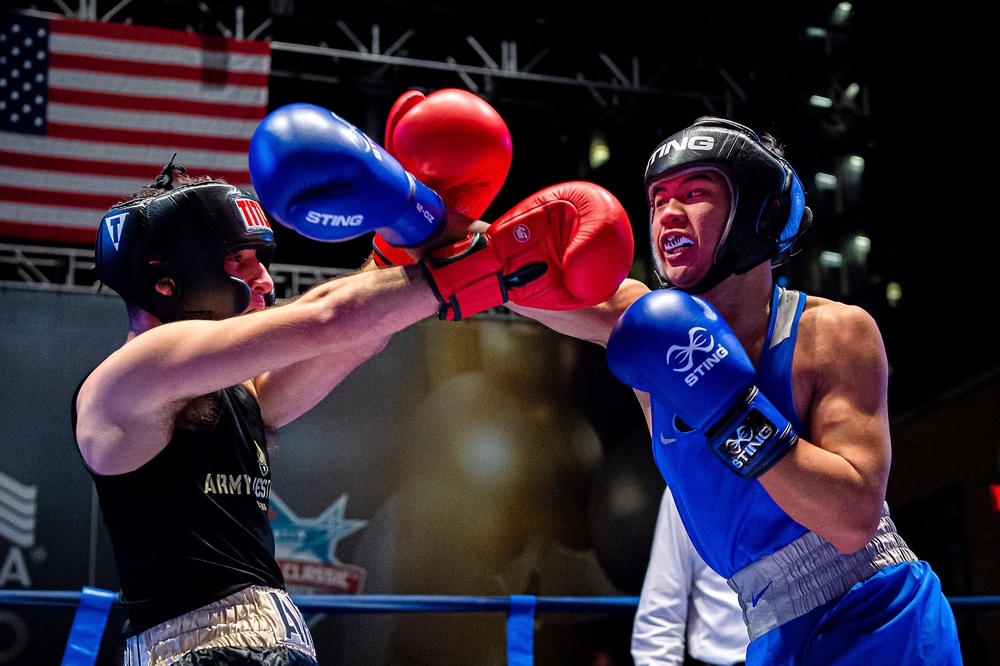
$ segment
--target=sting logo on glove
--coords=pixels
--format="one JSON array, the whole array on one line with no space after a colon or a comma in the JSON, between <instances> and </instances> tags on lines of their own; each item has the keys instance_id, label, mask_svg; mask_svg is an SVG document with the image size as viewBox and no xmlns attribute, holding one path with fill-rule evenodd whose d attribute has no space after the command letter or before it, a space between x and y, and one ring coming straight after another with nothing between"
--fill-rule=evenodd
<instances>
[{"instance_id":1,"label":"sting logo on glove","mask_svg":"<svg viewBox=\"0 0 1000 666\"><path fill-rule=\"evenodd\" d=\"M755 386L747 397L746 407L737 409L735 414L731 413L716 426L708 431L707 436L710 447L716 454L731 470L744 477L757 477L772 466L797 442L798 437L787 423L780 427L769 416L755 406L755 401L762 396Z\"/></svg>"},{"instance_id":2,"label":"sting logo on glove","mask_svg":"<svg viewBox=\"0 0 1000 666\"><path fill-rule=\"evenodd\" d=\"M744 420L729 437L725 439L719 448L720 452L730 456L730 462L735 469L740 469L749 464L757 453L758 449L767 443L777 432L773 423L757 410L751 410Z\"/></svg>"},{"instance_id":3,"label":"sting logo on glove","mask_svg":"<svg viewBox=\"0 0 1000 666\"><path fill-rule=\"evenodd\" d=\"M666 357L668 365L673 365L670 360L675 359L678 366L672 369L676 372L685 372L692 371L683 379L688 386L693 386L701 376L728 355L727 349L721 345L715 348L715 341L713 336L707 333L706 329L702 327L693 327L688 331L689 341L688 345L673 345L667 350ZM696 367L694 367L694 351L706 352L708 356Z\"/></svg>"},{"instance_id":4,"label":"sting logo on glove","mask_svg":"<svg viewBox=\"0 0 1000 666\"><path fill-rule=\"evenodd\" d=\"M757 387L755 369L737 337L708 302L680 291L664 289L648 293L631 304L612 329L606 349L609 367L619 379L636 389L648 392L653 400L655 422L658 409L684 423L689 430L703 432L709 448L731 471L744 478L756 478L768 471L794 447L799 439L791 424ZM663 346L675 341L679 342L668 347L664 354Z\"/></svg>"}]
</instances>

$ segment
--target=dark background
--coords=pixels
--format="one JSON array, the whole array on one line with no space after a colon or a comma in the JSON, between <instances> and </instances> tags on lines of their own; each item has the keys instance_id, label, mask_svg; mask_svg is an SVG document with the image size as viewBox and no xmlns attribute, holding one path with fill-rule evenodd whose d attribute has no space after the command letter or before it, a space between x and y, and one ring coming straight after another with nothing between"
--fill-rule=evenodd
<instances>
[{"instance_id":1,"label":"dark background","mask_svg":"<svg viewBox=\"0 0 1000 666\"><path fill-rule=\"evenodd\" d=\"M977 342L968 325L991 294L993 232L978 201L988 202L994 166L974 145L990 122L981 101L985 48L971 2L961 1L935 11L859 2L837 20L838 2L620 2L491 4L387 1L331 4L317 0L284 0L198 3L191 0L135 0L123 4L102 0L89 4L86 17L272 41L271 109L292 102L313 102L335 111L381 143L388 109L405 89L469 88L489 101L505 119L513 138L513 162L507 182L484 218L493 219L538 189L568 179L592 180L615 193L628 210L638 240L634 276L652 282L641 177L647 156L660 140L704 114L727 116L780 139L805 186L816 220L793 263L780 270L794 288L866 307L881 325L892 369L890 409L901 415L994 368L1000 358L996 345ZM368 236L337 245L315 243L281 227L277 262L348 268L358 267L370 249ZM815 172L837 173L838 163L851 153L865 158L864 174L831 194L815 187ZM603 133L611 149L611 160L594 170L586 162L593 133ZM868 256L851 261L850 239L860 232L872 240ZM11 6L61 14L64 6L51 0L15 2ZM837 251L846 257L842 268L824 268L817 259L822 251ZM894 305L886 301L888 283L899 283L903 297ZM811 106L812 94L832 99L830 109ZM306 54L282 45L316 47Z\"/></svg>"},{"instance_id":2,"label":"dark background","mask_svg":"<svg viewBox=\"0 0 1000 666\"><path fill-rule=\"evenodd\" d=\"M933 10L859 2L842 24L833 21L835 2L696 3L690 2L533 3L497 6L420 2L325 3L282 0L250 3L134 0L117 9L110 20L218 34L242 26L244 36L273 40L270 108L301 101L323 104L382 142L388 108L406 89L466 88L480 94L498 110L511 130L515 155L506 185L484 217L490 221L539 188L574 178L594 181L615 193L629 212L637 241L634 276L651 284L642 175L648 155L660 140L704 114L723 115L779 137L804 183L816 219L797 256L778 272L793 288L859 305L872 312L882 330L891 367L889 394L895 455L887 497L901 534L938 572L949 597L1000 592L1000 564L996 556L998 516L988 504L987 482L1000 479L1000 452L994 435L1000 360L992 316L994 166L990 160L992 109L984 100L993 74L983 18L967 0ZM562 481L525 501L543 506L545 497L575 507L588 487L592 514L600 516L600 484L621 468L646 470L648 449L633 446L626 425L639 423L628 390L610 386L599 349L583 346L576 351L587 374L572 380L571 403L584 412L603 444L601 465L579 471L576 484ZM651 516L617 525L605 515L587 526L577 517L547 525L559 544L591 550L618 593L637 594L643 564L614 550L644 553ZM296 506L302 515L314 515L354 482L351 516L378 516L383 497L364 499L377 485L338 459L315 465L340 476L305 484ZM357 268L370 251L370 237L339 244L317 244L279 226L277 263ZM424 364L414 372L411 354L382 354L369 372L387 370L386 382L415 372L446 375L463 356L441 340L448 330L431 322L419 329ZM957 612L969 664L995 664L1000 611ZM428 570L463 571L442 559L472 553L501 559L509 554L487 549L499 539L446 550L468 535L445 533ZM861 155L866 165L860 181L832 193L815 187L815 172L832 173L847 154ZM590 663L581 658L546 658L570 644L565 620L550 620L536 640L539 663ZM17 438L24 465L4 468L21 482L44 487L45 477L32 432ZM540 373L539 344L532 343L502 363L484 349L481 359L491 372ZM379 589L373 576L369 592L471 592L428 577L426 587L388 584ZM597 130L606 136L613 157L597 170L587 164L588 143ZM496 61L516 46L515 72L483 73L484 61L473 42ZM615 618L615 630L580 631L595 641L610 635L622 651L630 618ZM432 516L451 509L475 514L483 494L427 509ZM872 240L868 256L850 259L851 239L860 232ZM441 474L440 489L457 483L433 465L442 451L432 449L425 474ZM61 14L63 5L48 1L4 4ZM839 251L846 259L840 269L826 268L819 259L822 251ZM359 546L346 542L345 562L365 562ZM902 286L902 299L890 304L885 290L892 281ZM530 580L516 592L545 594L553 591ZM94 17L99 19L119 3L99 0ZM293 53L281 44L317 46L316 53ZM814 94L830 97L830 109L810 106ZM50 357L69 353L53 335ZM442 635L414 621L413 634ZM481 323L516 337L517 327ZM87 479L74 486L85 506ZM347 456L358 447L340 447L328 456ZM451 418L450 426L459 432L470 424ZM75 589L78 576L53 586ZM310 503L316 487L330 494ZM846 94L852 82L861 88L855 98ZM632 83L622 84L611 63ZM445 442L438 432L427 442Z\"/></svg>"}]
</instances>

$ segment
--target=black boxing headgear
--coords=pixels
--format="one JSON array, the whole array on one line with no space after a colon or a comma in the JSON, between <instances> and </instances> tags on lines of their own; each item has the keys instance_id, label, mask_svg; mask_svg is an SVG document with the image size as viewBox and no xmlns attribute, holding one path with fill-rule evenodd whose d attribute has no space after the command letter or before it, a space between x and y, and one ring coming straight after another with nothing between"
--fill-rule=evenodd
<instances>
[{"instance_id":1,"label":"black boxing headgear","mask_svg":"<svg viewBox=\"0 0 1000 666\"><path fill-rule=\"evenodd\" d=\"M99 280L124 298L152 314L165 323L183 319L225 319L241 313L250 305L252 294L249 284L225 272L225 256L240 249L254 249L261 263L268 268L276 248L273 231L259 202L252 196L231 185L210 181L187 184L172 190L169 176L165 193L116 205L105 214L96 241L96 269ZM157 281L168 277L174 281L173 295L167 297L155 289ZM159 178L155 186L162 187Z\"/></svg>"},{"instance_id":2,"label":"black boxing headgear","mask_svg":"<svg viewBox=\"0 0 1000 666\"><path fill-rule=\"evenodd\" d=\"M705 168L716 169L726 177L731 191L730 215L715 255L713 265L699 283L682 291L696 294L707 291L731 275L742 274L769 259L774 267L789 259L794 242L811 226L812 213L805 203L804 189L800 180L790 164L763 145L757 134L746 126L721 118L706 118L671 136L659 144L650 157L646 168L644 181L652 219L651 187L657 182L690 170ZM656 249L651 226L655 272L663 286L676 288L666 277L665 268Z\"/></svg>"}]
</instances>

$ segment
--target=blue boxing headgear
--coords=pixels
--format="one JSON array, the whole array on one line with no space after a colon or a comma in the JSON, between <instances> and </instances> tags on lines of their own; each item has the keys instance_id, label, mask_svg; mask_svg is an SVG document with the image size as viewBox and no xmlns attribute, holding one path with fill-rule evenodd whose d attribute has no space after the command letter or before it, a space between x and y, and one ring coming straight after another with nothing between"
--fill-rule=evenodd
<instances>
[{"instance_id":1,"label":"blue boxing headgear","mask_svg":"<svg viewBox=\"0 0 1000 666\"><path fill-rule=\"evenodd\" d=\"M713 265L699 283L683 291L698 294L712 288L731 275L741 274L768 260L776 267L791 256L793 243L811 226L812 212L805 204L804 190L800 180L789 163L764 146L757 134L746 126L721 118L701 118L689 127L669 137L656 147L647 164L644 181L649 202L651 188L656 182L693 169L704 168L716 169L726 177L732 194L730 216L715 255ZM665 269L654 246L653 256L656 273L663 287L675 287L666 277Z\"/></svg>"},{"instance_id":2,"label":"blue boxing headgear","mask_svg":"<svg viewBox=\"0 0 1000 666\"><path fill-rule=\"evenodd\" d=\"M136 199L114 206L104 216L96 240L96 269L99 280L124 298L152 314L165 323L185 319L225 319L241 313L250 305L252 294L249 284L225 272L225 256L240 249L254 249L261 263L268 268L275 252L274 234L263 210L255 198L233 186L216 181L197 182L172 189L170 174L160 177L154 187L166 187L166 192L148 198ZM162 295L154 286L163 278L172 279L175 285L172 296Z\"/></svg>"}]
</instances>

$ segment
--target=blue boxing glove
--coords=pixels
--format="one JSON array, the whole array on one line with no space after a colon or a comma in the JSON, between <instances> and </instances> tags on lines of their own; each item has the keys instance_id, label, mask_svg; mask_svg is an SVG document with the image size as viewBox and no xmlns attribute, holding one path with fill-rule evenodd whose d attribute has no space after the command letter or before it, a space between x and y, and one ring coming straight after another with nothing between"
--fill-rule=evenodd
<instances>
[{"instance_id":1,"label":"blue boxing glove","mask_svg":"<svg viewBox=\"0 0 1000 666\"><path fill-rule=\"evenodd\" d=\"M283 106L268 114L253 133L249 149L249 167L252 183L262 205L279 222L314 240L333 242L349 240L376 230L395 247L413 247L432 239L442 231L445 223L445 207L441 198L405 170L397 160L357 128L333 112L312 104L295 103Z\"/></svg>"},{"instance_id":2,"label":"blue boxing glove","mask_svg":"<svg viewBox=\"0 0 1000 666\"><path fill-rule=\"evenodd\" d=\"M691 429L704 433L710 447L730 470L743 477L756 478L771 468L797 443L798 437L789 422L755 386L755 370L747 354L728 325L709 303L702 299L676 290L658 290L640 297L622 315L610 334L606 350L609 367L619 380L646 393L668 408Z\"/></svg>"}]
</instances>

